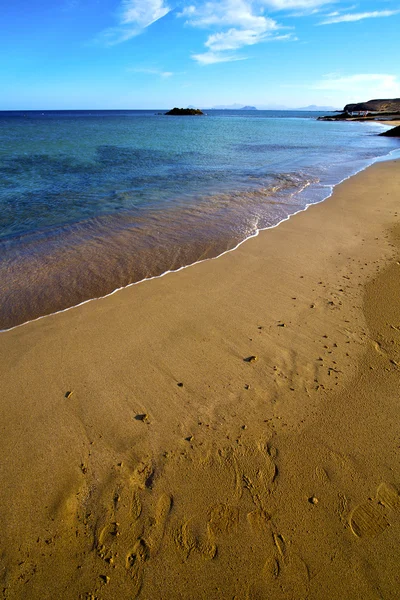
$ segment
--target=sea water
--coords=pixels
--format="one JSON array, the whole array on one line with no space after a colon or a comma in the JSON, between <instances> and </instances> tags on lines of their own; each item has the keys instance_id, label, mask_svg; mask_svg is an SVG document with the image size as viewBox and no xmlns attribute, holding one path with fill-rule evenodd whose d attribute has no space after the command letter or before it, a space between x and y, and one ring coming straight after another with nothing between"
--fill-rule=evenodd
<instances>
[{"instance_id":1,"label":"sea water","mask_svg":"<svg viewBox=\"0 0 400 600\"><path fill-rule=\"evenodd\" d=\"M398 147L398 140L377 136L384 126L354 122L323 122L316 119L318 113L282 111L213 111L202 117L166 116L160 111L56 111L0 112L0 329L5 329L109 293L118 288L221 254L262 229L274 226L292 214L329 196L334 185Z\"/></svg>"}]
</instances>

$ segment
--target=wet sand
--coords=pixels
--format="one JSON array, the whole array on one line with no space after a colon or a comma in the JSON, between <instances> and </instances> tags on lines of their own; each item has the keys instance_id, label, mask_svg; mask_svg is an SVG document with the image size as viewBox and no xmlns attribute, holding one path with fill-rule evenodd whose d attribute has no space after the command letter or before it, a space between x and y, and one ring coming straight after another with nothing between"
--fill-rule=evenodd
<instances>
[{"instance_id":1,"label":"wet sand","mask_svg":"<svg viewBox=\"0 0 400 600\"><path fill-rule=\"evenodd\" d=\"M130 288L108 297L0 334L1 419L0 558L3 599L232 599L396 599L400 588L400 474L398 420L400 377L400 164L399 160L375 165L337 187L332 197L251 240L224 256Z\"/></svg>"}]
</instances>

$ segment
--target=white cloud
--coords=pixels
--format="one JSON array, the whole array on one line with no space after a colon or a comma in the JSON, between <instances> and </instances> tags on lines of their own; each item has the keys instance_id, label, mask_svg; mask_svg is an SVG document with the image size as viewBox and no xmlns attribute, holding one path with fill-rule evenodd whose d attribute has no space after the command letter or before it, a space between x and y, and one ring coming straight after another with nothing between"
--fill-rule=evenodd
<instances>
[{"instance_id":1,"label":"white cloud","mask_svg":"<svg viewBox=\"0 0 400 600\"><path fill-rule=\"evenodd\" d=\"M111 46L126 41L139 34L149 26L169 13L172 9L162 0L123 0L120 9L118 25L107 29L101 33L97 40Z\"/></svg>"},{"instance_id":2,"label":"white cloud","mask_svg":"<svg viewBox=\"0 0 400 600\"><path fill-rule=\"evenodd\" d=\"M334 13L324 20L320 22L320 25L324 25L337 23L348 22L354 22L370 18L376 18L387 17L392 16L399 13L400 10L384 10L382 11L376 11L360 13L346 14L339 15Z\"/></svg>"},{"instance_id":3,"label":"white cloud","mask_svg":"<svg viewBox=\"0 0 400 600\"><path fill-rule=\"evenodd\" d=\"M205 53L199 54L193 54L192 57L195 60L201 65L207 65L225 62L230 62L244 60L247 58L239 56L223 53L214 52L210 51Z\"/></svg>"},{"instance_id":4,"label":"white cloud","mask_svg":"<svg viewBox=\"0 0 400 600\"><path fill-rule=\"evenodd\" d=\"M312 86L313 89L335 91L345 92L350 96L358 95L363 101L371 98L388 97L393 97L400 96L400 82L397 76L390 74L355 74L350 76L328 75Z\"/></svg>"},{"instance_id":5,"label":"white cloud","mask_svg":"<svg viewBox=\"0 0 400 600\"><path fill-rule=\"evenodd\" d=\"M210 50L215 51L235 50L244 46L253 45L258 43L264 39L268 34L268 32L276 29L275 23L268 26L267 22L262 30L240 29L232 28L227 31L214 34L209 36L205 44Z\"/></svg>"},{"instance_id":6,"label":"white cloud","mask_svg":"<svg viewBox=\"0 0 400 600\"><path fill-rule=\"evenodd\" d=\"M221 0L219 1L211 1L197 6L193 5L188 6L178 15L187 18L186 23L193 26L207 28L214 26L238 26L249 29L263 29L266 19L263 15L254 13L254 2L251 0Z\"/></svg>"},{"instance_id":7,"label":"white cloud","mask_svg":"<svg viewBox=\"0 0 400 600\"><path fill-rule=\"evenodd\" d=\"M163 78L168 78L170 77L175 73L167 71L163 71L159 69L153 68L129 68L128 71L133 72L146 74L159 76Z\"/></svg>"},{"instance_id":8,"label":"white cloud","mask_svg":"<svg viewBox=\"0 0 400 600\"><path fill-rule=\"evenodd\" d=\"M133 24L141 28L145 28L164 16L171 10L164 2L164 0L123 0L122 5L122 9L121 24Z\"/></svg>"},{"instance_id":9,"label":"white cloud","mask_svg":"<svg viewBox=\"0 0 400 600\"><path fill-rule=\"evenodd\" d=\"M260 3L266 6L276 10L303 9L311 9L320 7L328 4L332 4L338 1L336 0L260 0Z\"/></svg>"},{"instance_id":10,"label":"white cloud","mask_svg":"<svg viewBox=\"0 0 400 600\"><path fill-rule=\"evenodd\" d=\"M178 16L185 18L187 25L200 28L213 29L218 31L209 35L205 42L207 52L191 55L200 64L205 65L238 60L243 60L247 57L235 55L235 51L247 46L251 46L266 41L295 39L292 35L278 35L278 31L283 28L273 19L264 14L266 2L262 0L223 0L217 1L213 0L200 4L193 4L184 8ZM322 0L312 0L316 2Z\"/></svg>"}]
</instances>

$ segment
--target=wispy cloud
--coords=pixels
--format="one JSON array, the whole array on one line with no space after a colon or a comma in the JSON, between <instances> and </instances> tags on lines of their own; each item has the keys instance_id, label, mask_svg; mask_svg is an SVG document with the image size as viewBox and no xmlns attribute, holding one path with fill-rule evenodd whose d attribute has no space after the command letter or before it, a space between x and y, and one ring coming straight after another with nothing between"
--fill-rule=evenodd
<instances>
[{"instance_id":1,"label":"wispy cloud","mask_svg":"<svg viewBox=\"0 0 400 600\"><path fill-rule=\"evenodd\" d=\"M348 22L354 22L370 18L379 18L392 16L398 14L400 10L384 10L382 11L375 11L359 13L345 14L333 13L325 19L318 24L322 25L333 24L337 23Z\"/></svg>"},{"instance_id":2,"label":"wispy cloud","mask_svg":"<svg viewBox=\"0 0 400 600\"><path fill-rule=\"evenodd\" d=\"M311 86L313 89L345 92L350 96L358 95L364 99L371 97L394 97L400 95L400 81L397 75L389 74L355 74L347 76L342 76L335 74L325 76L322 80L315 83Z\"/></svg>"},{"instance_id":3,"label":"wispy cloud","mask_svg":"<svg viewBox=\"0 0 400 600\"><path fill-rule=\"evenodd\" d=\"M97 40L111 46L128 40L135 36L139 35L143 30L169 13L172 9L168 6L164 0L122 0L119 11L118 25L108 28L101 33Z\"/></svg>"},{"instance_id":4,"label":"wispy cloud","mask_svg":"<svg viewBox=\"0 0 400 600\"><path fill-rule=\"evenodd\" d=\"M194 27L208 29L218 29L215 33L210 34L204 44L207 50L203 53L192 54L192 58L202 65L208 65L223 62L231 62L247 58L235 53L242 48L254 45L266 41L295 39L292 34L284 35L277 35L282 28L276 21L264 14L266 5L274 3L263 0L221 0L219 1L211 1L201 4L187 6L177 15L184 18L187 25Z\"/></svg>"},{"instance_id":5,"label":"wispy cloud","mask_svg":"<svg viewBox=\"0 0 400 600\"><path fill-rule=\"evenodd\" d=\"M262 4L270 8L277 10L290 10L294 9L305 10L309 10L324 6L328 4L334 4L339 0L260 0L260 4Z\"/></svg>"},{"instance_id":6,"label":"wispy cloud","mask_svg":"<svg viewBox=\"0 0 400 600\"><path fill-rule=\"evenodd\" d=\"M223 53L214 52L210 51L211 52L207 52L198 54L193 54L192 58L200 64L204 66L218 63L229 62L241 61L246 59L246 57L235 55Z\"/></svg>"},{"instance_id":7,"label":"wispy cloud","mask_svg":"<svg viewBox=\"0 0 400 600\"><path fill-rule=\"evenodd\" d=\"M126 69L130 72L141 73L145 74L158 76L162 78L168 78L174 75L174 73L169 71L164 71L160 69L152 68L137 68L134 67Z\"/></svg>"},{"instance_id":8,"label":"wispy cloud","mask_svg":"<svg viewBox=\"0 0 400 600\"><path fill-rule=\"evenodd\" d=\"M257 14L254 10L255 1L249 0L214 0L200 4L187 6L177 15L186 18L186 23L193 26L207 28L213 26L238 26L242 28L253 29L260 29L264 27L266 17L261 14Z\"/></svg>"}]
</instances>

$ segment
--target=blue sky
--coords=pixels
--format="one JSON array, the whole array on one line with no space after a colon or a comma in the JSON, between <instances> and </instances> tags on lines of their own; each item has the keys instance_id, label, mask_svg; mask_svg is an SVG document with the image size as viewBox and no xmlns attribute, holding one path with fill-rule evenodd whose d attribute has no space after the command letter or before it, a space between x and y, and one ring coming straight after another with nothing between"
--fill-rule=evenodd
<instances>
[{"instance_id":1,"label":"blue sky","mask_svg":"<svg viewBox=\"0 0 400 600\"><path fill-rule=\"evenodd\" d=\"M322 105L341 107L346 103L381 97L400 97L400 0L383 0L352 2L317 0L101 0L14 0L3 4L0 14L0 36L1 110L15 109L166 108L191 105L203 107L237 104L250 104L259 107Z\"/></svg>"}]
</instances>

